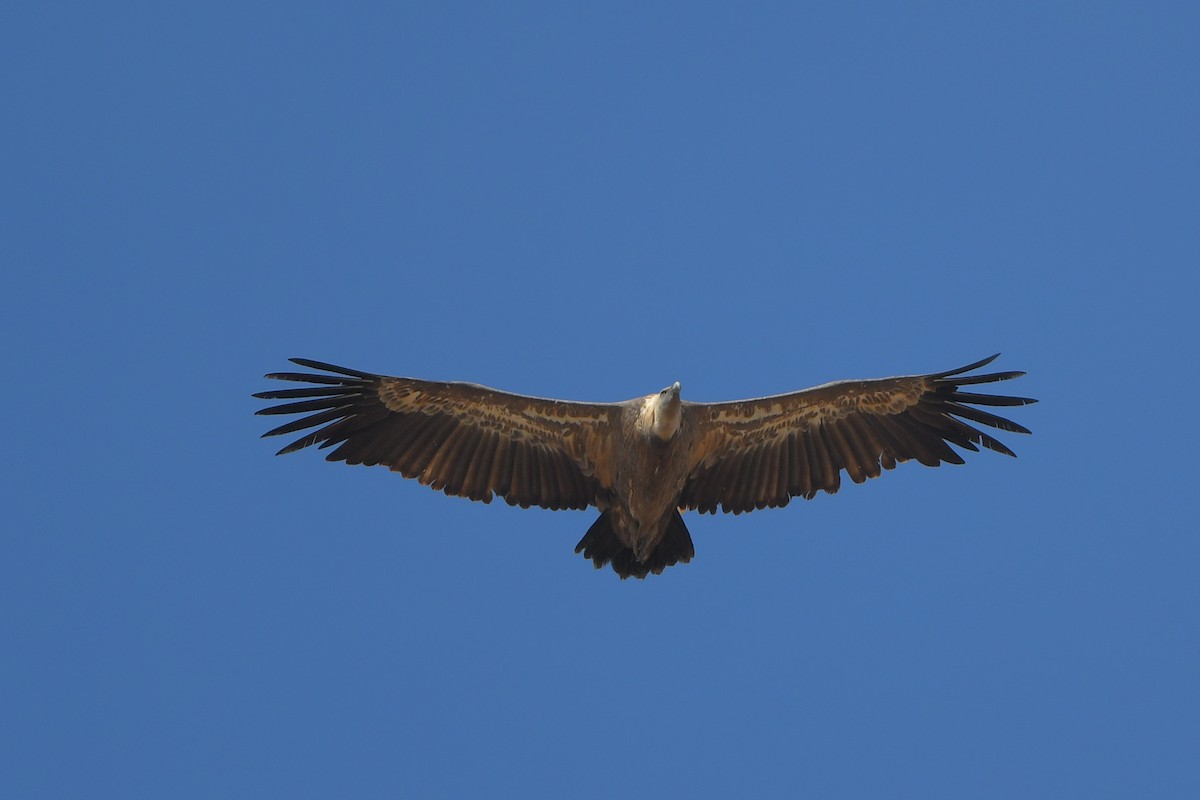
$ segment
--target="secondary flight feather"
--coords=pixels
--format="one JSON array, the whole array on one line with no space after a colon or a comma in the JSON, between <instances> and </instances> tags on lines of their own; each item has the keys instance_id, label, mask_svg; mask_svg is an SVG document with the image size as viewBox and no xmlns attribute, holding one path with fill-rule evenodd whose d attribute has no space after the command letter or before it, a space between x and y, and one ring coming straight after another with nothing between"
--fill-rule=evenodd
<instances>
[{"instance_id":1,"label":"secondary flight feather","mask_svg":"<svg viewBox=\"0 0 1200 800\"><path fill-rule=\"evenodd\" d=\"M954 370L923 375L837 382L787 394L733 402L699 403L681 400L679 382L651 395L616 403L586 403L523 396L472 384L391 377L298 358L291 362L317 372L273 372L265 377L307 385L257 393L256 398L289 401L259 410L260 415L304 415L267 432L264 436L310 431L278 451L281 455L314 445L333 449L325 458L350 464L381 465L445 493L489 503L497 495L513 506L559 509L597 508L601 513L575 548L599 568L609 564L623 578L641 578L692 558L695 550L680 511L737 513L786 505L791 498L838 492L842 472L858 484L911 459L928 466L965 463L953 446L975 452L981 447L1012 456L1013 451L975 425L1021 434L1029 430L984 408L1026 405L1035 399L962 391L963 387L1000 382L1024 375L1016 371L968 374L991 363L998 354Z\"/></svg>"}]
</instances>

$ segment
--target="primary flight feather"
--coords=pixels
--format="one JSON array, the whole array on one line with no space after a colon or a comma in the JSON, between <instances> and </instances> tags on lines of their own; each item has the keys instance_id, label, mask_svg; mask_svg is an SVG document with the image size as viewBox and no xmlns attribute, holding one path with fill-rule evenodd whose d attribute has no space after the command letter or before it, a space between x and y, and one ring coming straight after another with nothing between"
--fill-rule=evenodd
<instances>
[{"instance_id":1,"label":"primary flight feather","mask_svg":"<svg viewBox=\"0 0 1200 800\"><path fill-rule=\"evenodd\" d=\"M1025 374L1014 371L967 375L993 361L998 354L954 370L924 375L836 382L793 393L734 402L697 403L681 400L679 382L654 394L617 403L584 403L523 396L468 383L428 381L379 375L306 359L290 360L319 373L270 373L266 378L308 384L302 387L256 393L257 398L288 401L256 413L305 415L265 433L264 437L315 429L280 450L279 455L314 445L333 449L325 458L350 464L382 465L447 494L488 502L496 495L515 505L556 509L597 507L601 513L575 548L600 568L609 563L620 576L641 578L692 558L694 550L681 510L740 512L786 505L791 498L838 491L842 470L858 484L910 459L929 466L965 462L950 445L977 452L979 446L1012 456L1012 450L970 423L1016 433L1030 433L1025 427L978 407L1020 406L1034 399L963 391L962 387L1008 380Z\"/></svg>"}]
</instances>

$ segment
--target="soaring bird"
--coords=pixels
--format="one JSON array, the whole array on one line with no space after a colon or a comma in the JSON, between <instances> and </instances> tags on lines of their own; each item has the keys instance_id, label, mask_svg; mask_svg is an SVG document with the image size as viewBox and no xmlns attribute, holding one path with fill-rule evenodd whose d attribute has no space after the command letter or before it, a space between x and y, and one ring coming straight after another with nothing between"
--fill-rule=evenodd
<instances>
[{"instance_id":1,"label":"soaring bird","mask_svg":"<svg viewBox=\"0 0 1200 800\"><path fill-rule=\"evenodd\" d=\"M291 362L319 373L273 372L265 377L308 385L254 394L256 398L287 401L256 413L306 415L266 432L265 437L315 428L279 451L281 455L315 445L332 449L326 460L383 466L445 493L488 503L497 495L512 505L558 509L598 508L600 514L575 548L599 568L609 563L621 578L642 578L694 557L694 547L680 511L738 513L786 505L792 497L813 498L818 491L838 492L842 470L857 484L911 459L928 466L965 461L950 445L977 452L979 446L1011 456L1014 452L969 422L1015 433L1030 433L1025 427L977 407L1016 406L1037 402L1030 398L973 393L961 387L1009 380L1025 373L1013 371L966 375L992 362L998 354L957 369L924 375L835 382L792 393L731 402L699 403L682 400L678 381L656 393L616 403L573 402L513 394L470 383L430 381L380 375L297 357Z\"/></svg>"}]
</instances>

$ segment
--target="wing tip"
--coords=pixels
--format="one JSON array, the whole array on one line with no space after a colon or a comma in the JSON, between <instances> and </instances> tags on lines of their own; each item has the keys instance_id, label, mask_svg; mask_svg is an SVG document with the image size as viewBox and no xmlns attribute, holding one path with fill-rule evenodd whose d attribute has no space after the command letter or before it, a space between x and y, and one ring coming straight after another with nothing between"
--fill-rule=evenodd
<instances>
[{"instance_id":1,"label":"wing tip","mask_svg":"<svg viewBox=\"0 0 1200 800\"><path fill-rule=\"evenodd\" d=\"M327 362L306 358L292 357L287 360L302 367L369 380L379 378L377 374L337 365Z\"/></svg>"},{"instance_id":2,"label":"wing tip","mask_svg":"<svg viewBox=\"0 0 1200 800\"><path fill-rule=\"evenodd\" d=\"M937 379L949 377L965 373L985 366L991 363L1000 357L1001 353L997 352L990 356L961 367L947 371L936 373L930 376Z\"/></svg>"}]
</instances>

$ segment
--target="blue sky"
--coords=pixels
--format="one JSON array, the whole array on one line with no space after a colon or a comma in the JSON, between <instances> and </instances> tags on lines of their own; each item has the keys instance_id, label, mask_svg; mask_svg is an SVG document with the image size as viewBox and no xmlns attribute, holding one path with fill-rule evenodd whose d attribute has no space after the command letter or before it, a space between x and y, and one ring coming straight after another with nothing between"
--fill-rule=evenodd
<instances>
[{"instance_id":1,"label":"blue sky","mask_svg":"<svg viewBox=\"0 0 1200 800\"><path fill-rule=\"evenodd\" d=\"M641 796L1195 797L1200 790L1200 597L1194 504L1198 213L1197 11L1188 4L432 4L78 4L9 9L3 28L3 328L8 375L0 620L0 793L7 797L284 797ZM251 395L291 356L571 399L622 400L681 380L685 398L723 401L839 380L948 369L998 351L998 368L1029 371L1012 389L1042 402L1013 412L1035 435L1002 437L1020 457L969 453L966 467L903 466L875 481L782 509L735 517L687 516L698 557L645 582L621 581L571 552L594 514L515 509L448 498L384 471L327 464L312 451L277 459Z\"/></svg>"}]
</instances>

